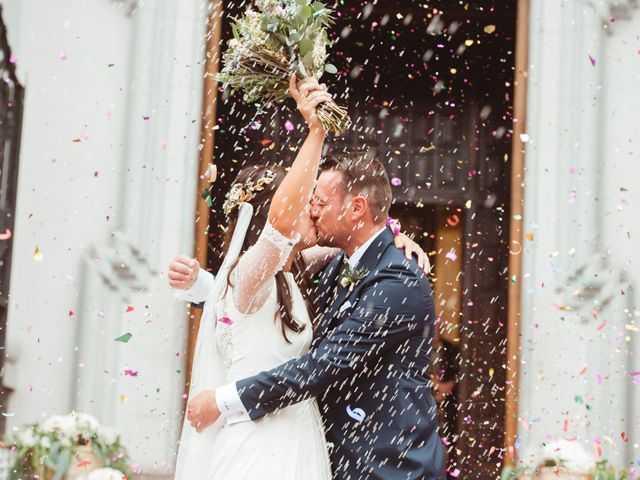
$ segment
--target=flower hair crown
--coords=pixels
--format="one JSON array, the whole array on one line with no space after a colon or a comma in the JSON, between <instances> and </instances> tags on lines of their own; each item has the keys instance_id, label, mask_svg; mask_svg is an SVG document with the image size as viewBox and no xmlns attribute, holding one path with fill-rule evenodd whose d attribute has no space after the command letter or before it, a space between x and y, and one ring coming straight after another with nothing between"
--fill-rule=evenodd
<instances>
[{"instance_id":1,"label":"flower hair crown","mask_svg":"<svg viewBox=\"0 0 640 480\"><path fill-rule=\"evenodd\" d=\"M255 196L256 192L264 190L264 186L272 183L275 178L275 174L272 170L267 170L262 177L260 177L255 183L237 183L233 184L230 190L225 197L226 199L223 205L223 210L226 216L228 217L234 208L252 200Z\"/></svg>"}]
</instances>

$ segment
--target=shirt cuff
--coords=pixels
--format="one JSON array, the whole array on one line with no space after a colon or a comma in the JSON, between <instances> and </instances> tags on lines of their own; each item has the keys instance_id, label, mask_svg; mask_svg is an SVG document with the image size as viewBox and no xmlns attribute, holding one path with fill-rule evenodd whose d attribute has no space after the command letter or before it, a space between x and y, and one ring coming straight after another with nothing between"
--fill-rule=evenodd
<instances>
[{"instance_id":1,"label":"shirt cuff","mask_svg":"<svg viewBox=\"0 0 640 480\"><path fill-rule=\"evenodd\" d=\"M216 401L218 408L222 415L226 418L227 424L231 424L250 421L251 419L238 394L235 383L231 383L217 388L215 394Z\"/></svg>"},{"instance_id":2,"label":"shirt cuff","mask_svg":"<svg viewBox=\"0 0 640 480\"><path fill-rule=\"evenodd\" d=\"M191 288L186 290L172 288L174 299L198 303L204 302L208 297L214 284L214 276L209 272L201 268L200 269L197 278L194 284Z\"/></svg>"}]
</instances>

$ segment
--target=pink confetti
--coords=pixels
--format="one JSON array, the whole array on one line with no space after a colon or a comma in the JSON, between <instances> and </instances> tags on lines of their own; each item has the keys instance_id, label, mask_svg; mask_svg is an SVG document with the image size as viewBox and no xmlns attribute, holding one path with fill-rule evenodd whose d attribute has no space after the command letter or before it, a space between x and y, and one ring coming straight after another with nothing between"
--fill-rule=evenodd
<instances>
[{"instance_id":1,"label":"pink confetti","mask_svg":"<svg viewBox=\"0 0 640 480\"><path fill-rule=\"evenodd\" d=\"M288 120L287 120L284 125L286 130L289 131L290 131L294 130L294 126L292 122Z\"/></svg>"},{"instance_id":2,"label":"pink confetti","mask_svg":"<svg viewBox=\"0 0 640 480\"><path fill-rule=\"evenodd\" d=\"M143 120L147 121L148 120L150 119L150 116L143 116Z\"/></svg>"},{"instance_id":3,"label":"pink confetti","mask_svg":"<svg viewBox=\"0 0 640 480\"><path fill-rule=\"evenodd\" d=\"M228 317L222 317L218 319L219 322L229 326L233 324L233 321Z\"/></svg>"},{"instance_id":4,"label":"pink confetti","mask_svg":"<svg viewBox=\"0 0 640 480\"><path fill-rule=\"evenodd\" d=\"M66 60L68 57L66 53L65 52L61 52L59 55L59 59L62 60Z\"/></svg>"},{"instance_id":5,"label":"pink confetti","mask_svg":"<svg viewBox=\"0 0 640 480\"><path fill-rule=\"evenodd\" d=\"M125 376L138 377L138 371L134 371L129 369L125 369L124 372L124 374Z\"/></svg>"},{"instance_id":6,"label":"pink confetti","mask_svg":"<svg viewBox=\"0 0 640 480\"><path fill-rule=\"evenodd\" d=\"M17 62L17 57L15 55L11 55L9 59L9 62L12 64L16 64Z\"/></svg>"},{"instance_id":7,"label":"pink confetti","mask_svg":"<svg viewBox=\"0 0 640 480\"><path fill-rule=\"evenodd\" d=\"M457 259L457 255L453 249L444 256L448 259L452 261L454 261Z\"/></svg>"},{"instance_id":8,"label":"pink confetti","mask_svg":"<svg viewBox=\"0 0 640 480\"><path fill-rule=\"evenodd\" d=\"M396 177L392 177L391 182L392 185L395 186L399 186L402 184L402 180L400 178Z\"/></svg>"},{"instance_id":9,"label":"pink confetti","mask_svg":"<svg viewBox=\"0 0 640 480\"><path fill-rule=\"evenodd\" d=\"M460 473L461 473L459 469L457 468L450 472L449 471L449 475L455 478L459 477Z\"/></svg>"},{"instance_id":10,"label":"pink confetti","mask_svg":"<svg viewBox=\"0 0 640 480\"><path fill-rule=\"evenodd\" d=\"M594 66L596 65L596 60L590 55L588 55L588 57L593 67Z\"/></svg>"},{"instance_id":11,"label":"pink confetti","mask_svg":"<svg viewBox=\"0 0 640 480\"><path fill-rule=\"evenodd\" d=\"M7 229L6 228L5 233L0 234L0 240L7 240L11 238L12 237L12 233L11 230Z\"/></svg>"}]
</instances>

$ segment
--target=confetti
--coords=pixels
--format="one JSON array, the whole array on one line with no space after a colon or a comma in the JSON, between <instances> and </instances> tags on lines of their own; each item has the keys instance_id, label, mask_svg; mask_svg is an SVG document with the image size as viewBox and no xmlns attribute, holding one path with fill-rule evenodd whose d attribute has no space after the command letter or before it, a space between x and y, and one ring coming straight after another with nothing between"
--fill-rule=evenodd
<instances>
[{"instance_id":1,"label":"confetti","mask_svg":"<svg viewBox=\"0 0 640 480\"><path fill-rule=\"evenodd\" d=\"M74 311L73 310L69 310L68 315L68 317L71 317L75 315Z\"/></svg>"},{"instance_id":2,"label":"confetti","mask_svg":"<svg viewBox=\"0 0 640 480\"><path fill-rule=\"evenodd\" d=\"M0 234L0 240L7 240L11 238L12 237L12 233L11 230L7 229L6 228L5 232Z\"/></svg>"},{"instance_id":3,"label":"confetti","mask_svg":"<svg viewBox=\"0 0 640 480\"><path fill-rule=\"evenodd\" d=\"M36 245L35 250L33 256L33 260L35 261L42 262L43 260L43 255L42 253Z\"/></svg>"},{"instance_id":4,"label":"confetti","mask_svg":"<svg viewBox=\"0 0 640 480\"><path fill-rule=\"evenodd\" d=\"M595 68L596 62L595 58L594 58L590 55L588 55L589 60L593 67L594 66Z\"/></svg>"},{"instance_id":5,"label":"confetti","mask_svg":"<svg viewBox=\"0 0 640 480\"><path fill-rule=\"evenodd\" d=\"M116 338L115 341L124 343L128 343L131 339L133 335L130 333L126 333Z\"/></svg>"},{"instance_id":6,"label":"confetti","mask_svg":"<svg viewBox=\"0 0 640 480\"><path fill-rule=\"evenodd\" d=\"M491 24L484 26L484 32L488 34L491 34L495 32L496 30L496 26L492 24Z\"/></svg>"},{"instance_id":7,"label":"confetti","mask_svg":"<svg viewBox=\"0 0 640 480\"><path fill-rule=\"evenodd\" d=\"M294 126L292 122L288 120L287 120L284 125L286 130L289 131L290 131L294 130Z\"/></svg>"},{"instance_id":8,"label":"confetti","mask_svg":"<svg viewBox=\"0 0 640 480\"><path fill-rule=\"evenodd\" d=\"M66 53L62 52L59 55L59 59L62 60L67 60L68 57Z\"/></svg>"},{"instance_id":9,"label":"confetti","mask_svg":"<svg viewBox=\"0 0 640 480\"><path fill-rule=\"evenodd\" d=\"M454 227L458 225L460 220L457 214L455 214L448 218L447 219L447 224L452 227Z\"/></svg>"},{"instance_id":10,"label":"confetti","mask_svg":"<svg viewBox=\"0 0 640 480\"><path fill-rule=\"evenodd\" d=\"M522 246L519 241L513 240L512 240L511 244L515 244L516 248L515 250L509 249L509 253L512 255L519 255L522 251Z\"/></svg>"},{"instance_id":11,"label":"confetti","mask_svg":"<svg viewBox=\"0 0 640 480\"><path fill-rule=\"evenodd\" d=\"M402 184L402 180L400 178L396 177L392 177L390 181L392 185L392 186L396 186L396 187L401 185Z\"/></svg>"},{"instance_id":12,"label":"confetti","mask_svg":"<svg viewBox=\"0 0 640 480\"><path fill-rule=\"evenodd\" d=\"M124 374L125 376L138 377L138 371L134 371L130 369L124 369Z\"/></svg>"},{"instance_id":13,"label":"confetti","mask_svg":"<svg viewBox=\"0 0 640 480\"><path fill-rule=\"evenodd\" d=\"M219 322L229 326L233 324L233 322L230 318L225 316L218 319Z\"/></svg>"},{"instance_id":14,"label":"confetti","mask_svg":"<svg viewBox=\"0 0 640 480\"><path fill-rule=\"evenodd\" d=\"M361 408L357 408L351 409L351 405L347 405L346 410L348 415L355 420L360 423L361 422L366 418L366 413Z\"/></svg>"},{"instance_id":15,"label":"confetti","mask_svg":"<svg viewBox=\"0 0 640 480\"><path fill-rule=\"evenodd\" d=\"M127 306L125 314L126 313L128 313L133 311L136 309L132 306Z\"/></svg>"}]
</instances>

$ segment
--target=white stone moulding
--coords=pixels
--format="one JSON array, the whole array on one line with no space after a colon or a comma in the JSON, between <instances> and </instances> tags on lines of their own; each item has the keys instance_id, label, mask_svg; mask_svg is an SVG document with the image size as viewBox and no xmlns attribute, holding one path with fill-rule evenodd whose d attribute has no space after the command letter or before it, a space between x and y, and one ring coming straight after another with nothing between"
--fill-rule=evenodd
<instances>
[{"instance_id":1,"label":"white stone moulding","mask_svg":"<svg viewBox=\"0 0 640 480\"><path fill-rule=\"evenodd\" d=\"M111 0L112 2L122 8L126 15L131 16L135 11L138 5L139 1L140 0Z\"/></svg>"}]
</instances>

